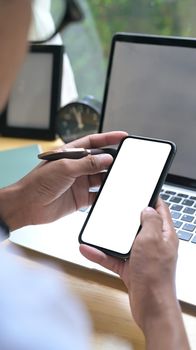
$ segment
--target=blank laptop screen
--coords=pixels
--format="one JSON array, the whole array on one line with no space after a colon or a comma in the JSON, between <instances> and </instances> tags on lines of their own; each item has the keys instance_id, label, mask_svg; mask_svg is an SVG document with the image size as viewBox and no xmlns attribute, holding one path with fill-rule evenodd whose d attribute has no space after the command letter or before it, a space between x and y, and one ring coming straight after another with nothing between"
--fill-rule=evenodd
<instances>
[{"instance_id":1,"label":"blank laptop screen","mask_svg":"<svg viewBox=\"0 0 196 350\"><path fill-rule=\"evenodd\" d=\"M167 139L175 142L177 146L177 153L170 171L173 174L191 178L196 178L196 48L126 42L117 41L115 45L112 64L109 79L104 114L101 127L103 132L113 130L125 130L132 134Z\"/></svg>"}]
</instances>

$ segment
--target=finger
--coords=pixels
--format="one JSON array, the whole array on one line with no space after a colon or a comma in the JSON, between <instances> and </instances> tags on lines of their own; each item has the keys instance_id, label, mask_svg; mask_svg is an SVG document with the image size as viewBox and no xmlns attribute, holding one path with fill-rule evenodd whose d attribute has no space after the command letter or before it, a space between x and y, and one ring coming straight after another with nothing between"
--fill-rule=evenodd
<instances>
[{"instance_id":1,"label":"finger","mask_svg":"<svg viewBox=\"0 0 196 350\"><path fill-rule=\"evenodd\" d=\"M92 205L94 202L97 196L97 192L89 192L88 201L88 205Z\"/></svg>"},{"instance_id":2,"label":"finger","mask_svg":"<svg viewBox=\"0 0 196 350\"><path fill-rule=\"evenodd\" d=\"M150 234L152 233L159 236L162 231L162 228L163 224L161 216L156 212L156 210L150 207L148 207L144 209L141 214L141 222L142 228L141 232L145 230L145 234Z\"/></svg>"},{"instance_id":3,"label":"finger","mask_svg":"<svg viewBox=\"0 0 196 350\"><path fill-rule=\"evenodd\" d=\"M156 209L160 216L161 216L163 223L163 228L164 236L168 238L168 237L172 235L175 238L177 238L176 231L175 231L171 215L170 211L166 203L160 198L159 198L157 202Z\"/></svg>"},{"instance_id":4,"label":"finger","mask_svg":"<svg viewBox=\"0 0 196 350\"><path fill-rule=\"evenodd\" d=\"M99 188L102 183L104 179L105 175L105 173L101 173L103 172L100 173L91 175L90 174L88 178L89 182L89 187L92 188L96 188L96 192L98 190L98 186Z\"/></svg>"},{"instance_id":5,"label":"finger","mask_svg":"<svg viewBox=\"0 0 196 350\"><path fill-rule=\"evenodd\" d=\"M110 256L92 247L88 246L84 244L81 244L79 248L82 255L85 257L89 260L100 265L105 268L119 275L120 275L123 268L124 263L125 262L121 260Z\"/></svg>"},{"instance_id":6,"label":"finger","mask_svg":"<svg viewBox=\"0 0 196 350\"><path fill-rule=\"evenodd\" d=\"M119 144L118 143L129 134L125 133L127 132L119 131L114 131L112 132L104 133L89 135L85 137L78 139L67 144L66 147L76 147L93 148L105 147L104 146Z\"/></svg>"},{"instance_id":7,"label":"finger","mask_svg":"<svg viewBox=\"0 0 196 350\"><path fill-rule=\"evenodd\" d=\"M159 197L156 205L156 209L159 214L162 218L166 225L166 226L170 225L168 226L173 226L173 223L170 211L167 204Z\"/></svg>"},{"instance_id":8,"label":"finger","mask_svg":"<svg viewBox=\"0 0 196 350\"><path fill-rule=\"evenodd\" d=\"M108 154L99 154L101 155L92 156L90 155L81 159L77 160L70 160L64 159L57 162L63 161L61 162L63 162L66 169L66 173L68 176L68 174L72 176L73 177L78 177L84 175L90 175L94 174L99 173L104 170L108 169L108 168L111 164L113 160L112 156Z\"/></svg>"}]
</instances>

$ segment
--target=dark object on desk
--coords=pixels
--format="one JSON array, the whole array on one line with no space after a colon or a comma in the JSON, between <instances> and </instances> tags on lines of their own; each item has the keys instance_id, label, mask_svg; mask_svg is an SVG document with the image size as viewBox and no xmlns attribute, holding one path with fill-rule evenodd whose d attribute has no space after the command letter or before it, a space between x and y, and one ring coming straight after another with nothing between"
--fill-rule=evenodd
<instances>
[{"instance_id":1,"label":"dark object on desk","mask_svg":"<svg viewBox=\"0 0 196 350\"><path fill-rule=\"evenodd\" d=\"M14 137L53 140L55 137L55 118L60 105L62 67L64 47L60 45L32 45L19 75L14 85L7 105L0 119L0 133L4 136L10 136Z\"/></svg>"},{"instance_id":2,"label":"dark object on desk","mask_svg":"<svg viewBox=\"0 0 196 350\"><path fill-rule=\"evenodd\" d=\"M0 243L3 239L4 240L9 238L9 234L10 232L9 228L5 222L0 217Z\"/></svg>"},{"instance_id":3,"label":"dark object on desk","mask_svg":"<svg viewBox=\"0 0 196 350\"><path fill-rule=\"evenodd\" d=\"M98 132L99 125L101 112L102 104L92 96L86 96L86 97L71 102L66 105L60 109L57 115L56 122L56 131L63 141L66 143L89 134Z\"/></svg>"},{"instance_id":4,"label":"dark object on desk","mask_svg":"<svg viewBox=\"0 0 196 350\"><path fill-rule=\"evenodd\" d=\"M112 155L114 158L116 155L116 150L112 148L89 149L80 148L69 148L59 152L55 152L51 151L42 153L38 155L38 158L41 159L50 161L62 159L79 159L85 157L89 155L96 155L106 153Z\"/></svg>"}]
</instances>

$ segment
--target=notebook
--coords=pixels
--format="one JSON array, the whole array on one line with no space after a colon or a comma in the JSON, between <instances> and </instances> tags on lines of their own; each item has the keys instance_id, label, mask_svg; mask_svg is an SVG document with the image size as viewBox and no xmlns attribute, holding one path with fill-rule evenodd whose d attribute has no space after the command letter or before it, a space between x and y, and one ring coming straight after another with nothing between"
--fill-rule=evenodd
<instances>
[{"instance_id":1,"label":"notebook","mask_svg":"<svg viewBox=\"0 0 196 350\"><path fill-rule=\"evenodd\" d=\"M171 211L176 229L180 239L176 278L177 294L179 300L196 306L196 285L193 281L193 273L196 262L196 232L195 228L196 220L195 214L196 206L196 92L196 40L187 38L153 36L122 33L117 33L112 40L103 103L100 127L100 132L115 130L126 130L131 134L173 140L177 145L177 153L163 189L161 195L168 203ZM10 238L13 242L80 265L110 273L106 270L88 261L79 254L78 247L78 234L87 214L82 210L51 224L34 227L23 228L14 232Z\"/></svg>"},{"instance_id":2,"label":"notebook","mask_svg":"<svg viewBox=\"0 0 196 350\"><path fill-rule=\"evenodd\" d=\"M31 145L8 149L0 151L0 188L7 186L14 183L24 176L34 168L41 161L37 157L37 155L41 150L40 146L36 144Z\"/></svg>"}]
</instances>

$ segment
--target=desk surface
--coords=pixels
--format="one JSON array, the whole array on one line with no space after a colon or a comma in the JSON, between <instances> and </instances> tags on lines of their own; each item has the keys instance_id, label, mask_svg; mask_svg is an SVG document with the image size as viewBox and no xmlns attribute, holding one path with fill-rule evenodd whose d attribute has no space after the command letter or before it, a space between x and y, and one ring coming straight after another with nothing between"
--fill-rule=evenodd
<instances>
[{"instance_id":1,"label":"desk surface","mask_svg":"<svg viewBox=\"0 0 196 350\"><path fill-rule=\"evenodd\" d=\"M123 350L141 350L145 349L145 341L142 333L133 320L130 311L128 297L124 286L120 279L102 273L97 271L92 271L88 269L71 264L67 262L61 261L21 247L21 254L16 255L18 259L22 259L26 265L33 265L38 268L40 263L45 264L49 262L55 262L55 267L50 267L56 270L57 276L61 279L68 280L72 289L85 304L89 312L94 327L93 342L93 349L116 350L114 349ZM6 149L36 143L41 145L44 151L58 146L62 144L61 140L50 141L30 140L25 140L0 137L0 149ZM183 318L190 343L192 349L196 349L196 310L186 305L182 305ZM13 243L7 241L6 244L11 255L12 253L9 248Z\"/></svg>"}]
</instances>

